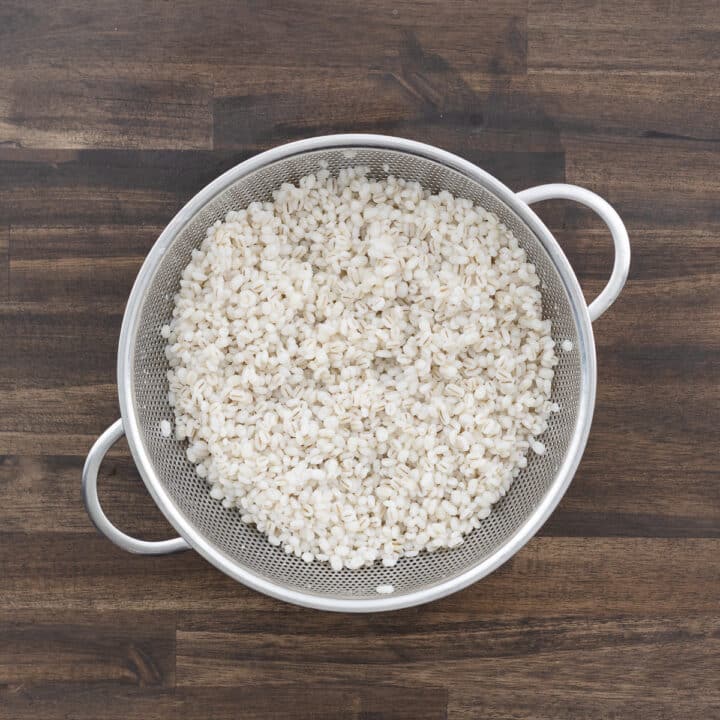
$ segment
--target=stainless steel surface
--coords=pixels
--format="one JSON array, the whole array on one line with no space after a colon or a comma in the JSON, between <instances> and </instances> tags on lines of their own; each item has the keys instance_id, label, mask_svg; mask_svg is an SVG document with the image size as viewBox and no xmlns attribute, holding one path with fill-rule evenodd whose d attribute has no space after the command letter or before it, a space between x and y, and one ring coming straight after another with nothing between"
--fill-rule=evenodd
<instances>
[{"instance_id":1,"label":"stainless steel surface","mask_svg":"<svg viewBox=\"0 0 720 720\"><path fill-rule=\"evenodd\" d=\"M155 555L163 555L190 549L190 547L183 538L177 538L161 541L146 541L135 538L124 533L112 524L105 514L99 501L97 490L97 481L100 465L110 447L124 435L123 423L121 419L112 424L96 441L88 454L83 470L82 479L83 501L89 516L98 530L110 540L127 551L138 554Z\"/></svg>"},{"instance_id":2,"label":"stainless steel surface","mask_svg":"<svg viewBox=\"0 0 720 720\"><path fill-rule=\"evenodd\" d=\"M544 200L559 199L573 200L594 210L606 224L613 239L615 254L611 276L606 286L600 294L588 307L589 318L594 322L610 307L623 289L629 272L631 251L627 232L623 222L615 210L601 197L585 188L563 183L553 183L530 188L517 193L517 197L528 205Z\"/></svg>"},{"instance_id":3,"label":"stainless steel surface","mask_svg":"<svg viewBox=\"0 0 720 720\"><path fill-rule=\"evenodd\" d=\"M128 301L120 339L118 363L118 384L123 424L134 459L155 502L183 538L222 571L257 590L294 603L323 609L362 612L393 609L426 602L462 588L497 568L534 535L565 492L580 459L591 424L596 384L595 350L590 317L575 275L552 235L524 201L490 175L454 155L421 143L375 135L324 136L276 148L233 168L204 189L183 208L163 232L144 263ZM552 319L553 338L573 341L573 351L561 355L553 386L553 398L562 410L552 417L543 439L549 451L543 456L533 456L508 493L479 528L455 549L401 559L395 568L375 567L334 573L326 563L306 564L268 543L265 537L209 496L209 488L186 459L184 444L162 435L159 422L174 417L167 400L167 363L160 328L169 320L181 272L210 224L252 201L269 199L275 187L318 169L323 162L332 172L351 165L369 165L374 176L390 173L413 180L434 191L447 190L492 210L513 231L535 264L542 283L544 315ZM389 595L378 595L376 587L390 584L396 589Z\"/></svg>"}]
</instances>

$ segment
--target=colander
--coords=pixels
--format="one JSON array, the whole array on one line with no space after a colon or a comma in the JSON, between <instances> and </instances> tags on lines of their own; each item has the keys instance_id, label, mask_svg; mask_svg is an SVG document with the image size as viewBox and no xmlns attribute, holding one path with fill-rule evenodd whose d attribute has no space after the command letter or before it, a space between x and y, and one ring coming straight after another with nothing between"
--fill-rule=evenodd
<instances>
[{"instance_id":1,"label":"colander","mask_svg":"<svg viewBox=\"0 0 720 720\"><path fill-rule=\"evenodd\" d=\"M447 151L409 140L370 134L329 135L287 144L258 155L232 168L202 190L174 217L153 246L138 275L125 310L118 349L118 387L121 417L98 438L88 455L83 472L83 496L88 513L99 531L124 550L141 554L164 554L192 548L228 575L254 589L292 603L325 610L360 612L388 610L420 604L448 595L480 579L509 559L537 532L566 491L584 450L593 414L596 385L596 356L591 324L613 303L625 283L631 258L628 237L620 217L602 198L587 190L567 184L549 184L514 193L489 173ZM210 496L209 487L186 458L184 444L161 434L160 421L175 417L167 399L166 361L160 329L170 318L181 274L208 227L232 209L243 208L253 201L270 200L273 189L319 169L322 162L333 172L352 165L367 165L375 177L391 174L421 183L425 188L467 198L495 213L523 245L541 280L544 316L552 320L552 333L557 342L570 341L573 349L559 354L551 399L560 405L542 439L548 450L543 456L533 455L506 495L473 533L458 547L402 559L389 569L378 563L366 569L333 571L326 562L307 563L270 544L255 527L243 523L237 510L225 508ZM574 200L593 209L606 222L615 244L614 266L609 283L595 301L587 307L574 272L554 237L528 205L554 197ZM97 476L104 454L124 433L148 492L180 537L153 543L128 536L107 520L97 497Z\"/></svg>"}]
</instances>

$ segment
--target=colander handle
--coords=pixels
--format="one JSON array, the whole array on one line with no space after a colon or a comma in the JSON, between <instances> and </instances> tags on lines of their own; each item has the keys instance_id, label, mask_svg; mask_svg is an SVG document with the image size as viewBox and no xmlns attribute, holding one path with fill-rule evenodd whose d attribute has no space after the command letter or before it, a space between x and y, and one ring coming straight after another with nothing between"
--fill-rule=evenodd
<instances>
[{"instance_id":1,"label":"colander handle","mask_svg":"<svg viewBox=\"0 0 720 720\"><path fill-rule=\"evenodd\" d=\"M516 194L518 198L529 205L543 200L560 199L573 200L594 210L607 225L614 241L615 253L614 264L610 279L602 292L589 306L588 311L591 321L597 320L614 302L624 287L629 272L631 253L628 235L624 223L610 204L598 195L584 188L570 184L554 183L529 188Z\"/></svg>"},{"instance_id":2,"label":"colander handle","mask_svg":"<svg viewBox=\"0 0 720 720\"><path fill-rule=\"evenodd\" d=\"M158 555L172 553L189 549L188 543L181 537L162 541L146 541L134 538L122 532L112 524L105 514L100 504L97 492L97 481L98 473L101 463L109 449L124 435L123 421L119 419L114 423L96 440L87 457L82 474L82 489L83 499L87 512L95 526L101 533L119 547L129 552L146 555Z\"/></svg>"}]
</instances>

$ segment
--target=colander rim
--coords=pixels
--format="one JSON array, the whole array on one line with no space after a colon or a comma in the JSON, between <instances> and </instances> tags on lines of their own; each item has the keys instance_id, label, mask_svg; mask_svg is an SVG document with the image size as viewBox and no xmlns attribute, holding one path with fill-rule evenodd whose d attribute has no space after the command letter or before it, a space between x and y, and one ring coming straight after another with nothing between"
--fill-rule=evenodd
<instances>
[{"instance_id":1,"label":"colander rim","mask_svg":"<svg viewBox=\"0 0 720 720\"><path fill-rule=\"evenodd\" d=\"M202 189L181 208L161 233L146 257L130 293L123 317L118 348L117 376L120 410L129 447L139 472L152 498L167 520L192 548L218 569L246 586L270 596L298 605L316 609L344 612L379 612L415 606L452 594L485 577L510 559L537 533L564 495L578 466L588 438L594 409L597 377L594 337L590 317L578 280L567 258L553 235L533 210L502 182L476 165L454 154L431 145L403 138L367 133L351 133L319 136L280 145L256 155L228 170ZM267 165L292 156L319 150L363 148L385 149L408 153L443 164L485 187L522 219L543 246L555 268L567 295L577 333L578 350L580 354L580 390L576 423L563 461L542 500L516 531L490 555L459 575L426 588L402 594L361 599L337 598L292 589L270 580L248 569L216 547L192 524L163 487L142 439L133 389L133 363L134 347L144 298L165 253L174 238L208 202L242 177Z\"/></svg>"}]
</instances>

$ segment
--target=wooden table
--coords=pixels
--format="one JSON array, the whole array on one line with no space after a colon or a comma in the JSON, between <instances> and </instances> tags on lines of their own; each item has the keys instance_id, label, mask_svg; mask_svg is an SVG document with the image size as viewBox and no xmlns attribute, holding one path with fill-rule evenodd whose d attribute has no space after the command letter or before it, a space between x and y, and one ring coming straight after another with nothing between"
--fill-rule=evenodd
<instances>
[{"instance_id":1,"label":"wooden table","mask_svg":"<svg viewBox=\"0 0 720 720\"><path fill-rule=\"evenodd\" d=\"M0 9L0 719L113 720L260 718L542 718L720 718L720 92L720 5L715 1L665 2L505 0L501 2L191 2L2 0ZM137 270L161 229L186 200L217 174L259 151L290 139L351 130L381 132L434 143L473 161L517 189L544 182L568 181L594 189L614 204L628 225L634 252L630 281L617 304L595 324L599 380L594 426L584 458L569 492L540 534L498 572L462 592L424 607L373 616L333 615L285 605L237 585L192 553L153 559L126 555L94 532L82 508L79 483L83 460L94 438L118 416L114 363L123 308ZM571 258L589 298L600 292L613 257L607 232L592 213L559 201L537 207ZM118 445L103 466L100 494L113 520L129 532L160 539L171 533L146 493L124 446Z\"/></svg>"}]
</instances>

